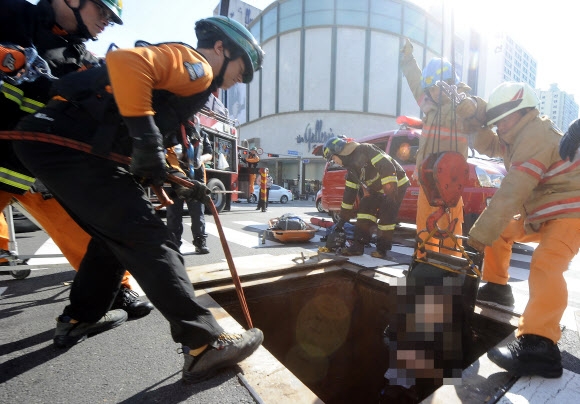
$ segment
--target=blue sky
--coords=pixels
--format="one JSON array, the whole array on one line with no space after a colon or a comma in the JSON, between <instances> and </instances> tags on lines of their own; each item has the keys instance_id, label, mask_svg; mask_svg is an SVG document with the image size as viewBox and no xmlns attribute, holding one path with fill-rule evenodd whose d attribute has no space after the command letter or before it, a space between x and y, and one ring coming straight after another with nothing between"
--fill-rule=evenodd
<instances>
[{"instance_id":1,"label":"blue sky","mask_svg":"<svg viewBox=\"0 0 580 404\"><path fill-rule=\"evenodd\" d=\"M143 40L154 43L170 41L184 42L195 47L197 42L194 31L195 22L199 20L213 15L213 11L219 3L219 0L123 0L123 10L122 17L124 24L120 26L107 27L96 42L88 43L88 48L93 52L101 56L105 53L109 45L113 42L120 47L132 47L136 40ZM263 9L273 0L244 0L248 4Z\"/></svg>"}]
</instances>

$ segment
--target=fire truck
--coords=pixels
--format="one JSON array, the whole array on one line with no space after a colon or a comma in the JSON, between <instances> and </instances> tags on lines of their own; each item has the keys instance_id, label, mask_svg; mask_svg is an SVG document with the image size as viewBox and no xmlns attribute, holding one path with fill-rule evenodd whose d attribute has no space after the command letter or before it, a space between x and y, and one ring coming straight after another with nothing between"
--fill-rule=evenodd
<instances>
[{"instance_id":1,"label":"fire truck","mask_svg":"<svg viewBox=\"0 0 580 404\"><path fill-rule=\"evenodd\" d=\"M218 212L231 210L231 203L242 199L246 200L251 193L249 186L249 170L242 159L249 154L248 147L240 145L238 123L216 109L211 109L206 105L195 117L195 125L199 125L199 129L206 132L213 148L213 158L206 166L206 184L212 192L211 197Z\"/></svg>"},{"instance_id":2,"label":"fire truck","mask_svg":"<svg viewBox=\"0 0 580 404\"><path fill-rule=\"evenodd\" d=\"M213 149L213 157L205 166L206 183L208 188L212 190L211 197L218 212L225 210L230 210L232 201L237 201L238 197L238 130L236 122L217 111L204 107L201 111L196 114L194 118L194 122L198 130L206 132Z\"/></svg>"}]
</instances>

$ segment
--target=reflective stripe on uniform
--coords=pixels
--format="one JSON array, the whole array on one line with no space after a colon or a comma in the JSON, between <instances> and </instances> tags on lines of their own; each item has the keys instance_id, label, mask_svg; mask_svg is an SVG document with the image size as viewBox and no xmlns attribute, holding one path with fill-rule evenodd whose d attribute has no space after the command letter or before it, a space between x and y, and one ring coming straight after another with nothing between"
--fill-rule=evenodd
<instances>
[{"instance_id":1,"label":"reflective stripe on uniform","mask_svg":"<svg viewBox=\"0 0 580 404\"><path fill-rule=\"evenodd\" d=\"M396 224L392 224L384 225L378 224L377 228L381 231L386 231L395 230Z\"/></svg>"},{"instance_id":2,"label":"reflective stripe on uniform","mask_svg":"<svg viewBox=\"0 0 580 404\"><path fill-rule=\"evenodd\" d=\"M0 92L4 94L5 97L18 104L20 109L25 112L30 113L34 113L36 112L45 106L45 104L29 98L25 97L23 91L17 87L7 83L3 83L0 87Z\"/></svg>"},{"instance_id":3,"label":"reflective stripe on uniform","mask_svg":"<svg viewBox=\"0 0 580 404\"><path fill-rule=\"evenodd\" d=\"M0 183L2 183L11 186L20 190L27 191L31 188L35 181L35 178L13 171L3 167L0 167Z\"/></svg>"},{"instance_id":4,"label":"reflective stripe on uniform","mask_svg":"<svg viewBox=\"0 0 580 404\"><path fill-rule=\"evenodd\" d=\"M366 180L365 183L367 186L371 186L374 182L379 180L380 177L378 171L377 174L371 179Z\"/></svg>"},{"instance_id":5,"label":"reflective stripe on uniform","mask_svg":"<svg viewBox=\"0 0 580 404\"><path fill-rule=\"evenodd\" d=\"M361 220L360 219L364 220L368 220L376 223L378 220L376 216L370 214L362 213L358 213L357 216L357 220Z\"/></svg>"},{"instance_id":6,"label":"reflective stripe on uniform","mask_svg":"<svg viewBox=\"0 0 580 404\"><path fill-rule=\"evenodd\" d=\"M346 181L345 183L345 187L356 189L358 189L360 184L349 181Z\"/></svg>"},{"instance_id":7,"label":"reflective stripe on uniform","mask_svg":"<svg viewBox=\"0 0 580 404\"><path fill-rule=\"evenodd\" d=\"M347 204L344 202L341 203L341 208L349 210L352 210L354 206L353 204Z\"/></svg>"},{"instance_id":8,"label":"reflective stripe on uniform","mask_svg":"<svg viewBox=\"0 0 580 404\"><path fill-rule=\"evenodd\" d=\"M398 187L400 187L405 184L409 182L409 178L405 176L406 177L401 178L397 183Z\"/></svg>"},{"instance_id":9,"label":"reflective stripe on uniform","mask_svg":"<svg viewBox=\"0 0 580 404\"><path fill-rule=\"evenodd\" d=\"M384 185L388 183L398 182L397 181L397 177L393 175L394 176L389 176L381 178L381 184Z\"/></svg>"},{"instance_id":10,"label":"reflective stripe on uniform","mask_svg":"<svg viewBox=\"0 0 580 404\"><path fill-rule=\"evenodd\" d=\"M374 166L379 161L383 158L386 158L380 153L371 159L371 164Z\"/></svg>"}]
</instances>

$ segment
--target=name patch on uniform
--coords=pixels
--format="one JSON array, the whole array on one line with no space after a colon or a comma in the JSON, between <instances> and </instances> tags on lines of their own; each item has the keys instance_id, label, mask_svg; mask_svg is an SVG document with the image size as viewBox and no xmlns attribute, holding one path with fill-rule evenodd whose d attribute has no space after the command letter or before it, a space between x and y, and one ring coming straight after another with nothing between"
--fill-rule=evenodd
<instances>
[{"instance_id":1,"label":"name patch on uniform","mask_svg":"<svg viewBox=\"0 0 580 404\"><path fill-rule=\"evenodd\" d=\"M191 81L194 81L201 77L205 76L203 65L201 62L196 63L184 62L184 65L187 70L190 77Z\"/></svg>"}]
</instances>

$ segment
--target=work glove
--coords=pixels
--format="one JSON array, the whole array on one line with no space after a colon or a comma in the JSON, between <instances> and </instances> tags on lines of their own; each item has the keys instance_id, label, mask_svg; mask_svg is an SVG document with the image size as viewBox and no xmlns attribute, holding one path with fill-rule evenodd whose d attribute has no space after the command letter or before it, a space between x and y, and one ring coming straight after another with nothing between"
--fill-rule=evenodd
<instances>
[{"instance_id":1,"label":"work glove","mask_svg":"<svg viewBox=\"0 0 580 404\"><path fill-rule=\"evenodd\" d=\"M482 99L478 97L468 97L459 103L456 108L456 114L463 122L463 128L466 133L476 132L480 128L486 124L486 109L487 103Z\"/></svg>"},{"instance_id":2,"label":"work glove","mask_svg":"<svg viewBox=\"0 0 580 404\"><path fill-rule=\"evenodd\" d=\"M413 57L413 46L411 42L408 38L405 39L405 43L403 46L400 51L402 56L402 62L407 61Z\"/></svg>"},{"instance_id":3,"label":"work glove","mask_svg":"<svg viewBox=\"0 0 580 404\"><path fill-rule=\"evenodd\" d=\"M165 150L163 146L163 139L151 116L123 118L129 130L129 134L133 139L133 149L131 157L130 172L137 177L141 177L145 180L144 184L156 186L162 186L167 174L167 168Z\"/></svg>"},{"instance_id":4,"label":"work glove","mask_svg":"<svg viewBox=\"0 0 580 404\"><path fill-rule=\"evenodd\" d=\"M0 71L8 75L13 75L18 73L25 67L26 61L25 49L21 46L9 44L0 45Z\"/></svg>"},{"instance_id":5,"label":"work glove","mask_svg":"<svg viewBox=\"0 0 580 404\"><path fill-rule=\"evenodd\" d=\"M569 126L568 130L561 140L559 150L560 157L564 160L568 159L572 162L578 149L580 145L580 119L578 119Z\"/></svg>"},{"instance_id":6,"label":"work glove","mask_svg":"<svg viewBox=\"0 0 580 404\"><path fill-rule=\"evenodd\" d=\"M196 180L188 180L194 185L191 189L181 185L176 186L175 191L178 197L183 200L188 201L199 201L203 203L209 202L210 198L211 190L203 183Z\"/></svg>"}]
</instances>

